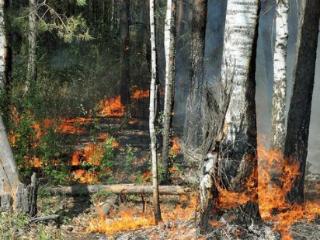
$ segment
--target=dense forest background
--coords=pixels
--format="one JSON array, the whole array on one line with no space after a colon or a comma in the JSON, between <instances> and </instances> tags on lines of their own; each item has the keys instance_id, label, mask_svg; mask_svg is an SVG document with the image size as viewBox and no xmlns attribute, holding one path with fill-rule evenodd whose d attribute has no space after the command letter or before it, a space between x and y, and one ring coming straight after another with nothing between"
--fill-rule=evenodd
<instances>
[{"instance_id":1,"label":"dense forest background","mask_svg":"<svg viewBox=\"0 0 320 240\"><path fill-rule=\"evenodd\" d=\"M112 8L108 1L99 2L94 0L83 6L67 1L63 5L53 2L56 11L67 16L81 17L81 22L76 31L88 31L90 36L88 40L75 39L65 39L58 36L54 30L48 32L48 26L40 27L37 45L37 80L34 84L31 96L25 101L29 101L36 115L42 118L57 118L63 116L69 117L83 115L93 110L102 99L114 96L119 92L121 63L120 58L121 46L119 21L112 22L120 12L119 7L116 3ZM268 135L271 131L272 83L273 70L272 65L272 54L274 34L274 17L275 5L272 1L262 1L262 6L259 30L256 79L257 83L257 104L258 124L260 135L266 139L270 139ZM129 49L130 65L130 88L147 89L149 81L148 54L148 13L147 4L142 5L137 1L130 1L130 45ZM191 6L189 2L184 2L177 33L177 65L174 112L174 125L178 133L182 133L186 102L190 84L190 62L188 58L190 43ZM220 73L220 65L223 46L224 16L227 2L219 0L210 0L208 4L208 21L206 34L205 81L209 84L213 82ZM11 18L13 50L13 103L22 106L21 90L26 76L26 66L28 50L27 45L27 33L26 12L21 10L28 4L13 3L14 8L10 14ZM314 165L311 171L316 171L320 168L315 155L319 153L317 149L319 132L316 122L320 114L316 106L320 100L319 93L319 70L317 66L310 132L310 137L308 161ZM288 75L288 88L287 101L290 101L293 83L292 76L296 53L295 45L297 30L297 4L293 1L289 14ZM159 1L157 11L158 44L162 43L165 12L165 1ZM159 79L164 85L164 52L160 48L159 55ZM146 103L142 108L149 108ZM143 117L147 115L146 110Z\"/></svg>"},{"instance_id":2,"label":"dense forest background","mask_svg":"<svg viewBox=\"0 0 320 240\"><path fill-rule=\"evenodd\" d=\"M163 0L69 0L65 1L47 0L0 0L0 6L5 14L0 13L0 35L2 42L0 93L0 198L0 239L28 234L30 240L39 235L41 239L67 239L68 234L89 239L107 235L128 239L138 234L156 239L164 228L167 239L196 239L210 239L211 235L233 239L292 239L301 233L309 237L315 227L314 240L318 237L320 209L319 195L320 183L320 129L318 124L320 116L320 47L316 50L317 23L320 13L317 0L290 1L246 0L183 0L179 1ZM311 98L312 103L310 135L308 131ZM316 56L318 50L314 80L313 73ZM22 226L22 234L15 225ZM140 232L126 232L142 228Z\"/></svg>"}]
</instances>

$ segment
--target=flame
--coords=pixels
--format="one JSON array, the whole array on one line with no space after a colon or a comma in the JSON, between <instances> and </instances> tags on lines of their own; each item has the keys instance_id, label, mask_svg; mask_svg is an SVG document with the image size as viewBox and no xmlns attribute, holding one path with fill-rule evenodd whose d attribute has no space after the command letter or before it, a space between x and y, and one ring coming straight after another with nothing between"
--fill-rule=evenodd
<instances>
[{"instance_id":1,"label":"flame","mask_svg":"<svg viewBox=\"0 0 320 240\"><path fill-rule=\"evenodd\" d=\"M95 166L99 166L103 157L104 151L103 146L97 144L91 143L87 144L86 144L83 149L75 151L72 155L71 160L71 166L77 166L81 165L82 162L90 163L90 164Z\"/></svg>"},{"instance_id":2,"label":"flame","mask_svg":"<svg viewBox=\"0 0 320 240\"><path fill-rule=\"evenodd\" d=\"M93 184L98 182L98 178L96 173L94 172L89 172L85 170L81 169L79 169L72 172L72 174L73 178L81 183L89 184Z\"/></svg>"},{"instance_id":3,"label":"flame","mask_svg":"<svg viewBox=\"0 0 320 240\"><path fill-rule=\"evenodd\" d=\"M314 220L320 213L320 202L312 202L308 201L303 204L293 204L287 201L287 194L291 189L295 179L299 174L299 165L294 162L296 161L290 161L284 157L281 151L273 150L267 150L260 145L258 148L259 164L259 177L258 181L259 207L262 218L267 221L272 221L275 225L275 229L281 233L282 239L287 240L293 239L290 233L290 227L298 221L304 219L310 221ZM280 169L279 179L281 184L272 183L270 172L274 169Z\"/></svg>"},{"instance_id":4,"label":"flame","mask_svg":"<svg viewBox=\"0 0 320 240\"><path fill-rule=\"evenodd\" d=\"M171 143L172 145L170 151L170 155L176 156L177 155L181 152L181 148L180 141L178 137L175 137L171 139Z\"/></svg>"},{"instance_id":5,"label":"flame","mask_svg":"<svg viewBox=\"0 0 320 240\"><path fill-rule=\"evenodd\" d=\"M85 133L85 129L79 127L87 124L91 122L92 120L92 118L87 118L80 117L76 118L66 119L61 119L61 124L57 127L56 131L63 134L81 134Z\"/></svg>"},{"instance_id":6,"label":"flame","mask_svg":"<svg viewBox=\"0 0 320 240\"><path fill-rule=\"evenodd\" d=\"M88 163L93 166L100 166L105 153L105 149L103 145L104 144L87 143L82 149L74 151L71 157L70 161L70 165L73 166L81 166L82 163ZM82 170L77 170L73 172L74 179L77 180L82 183L86 183L90 184L98 182L98 179L97 174L80 169ZM115 140L113 140L112 143L112 148L114 149L119 147L119 143ZM105 169L106 172L109 169ZM106 137L105 135L102 137Z\"/></svg>"},{"instance_id":7,"label":"flame","mask_svg":"<svg viewBox=\"0 0 320 240\"><path fill-rule=\"evenodd\" d=\"M247 204L249 202L257 202L257 196L258 198L256 191L257 190L255 180L257 175L257 171L253 171L249 178L248 179L245 186L245 190L241 192L236 192L230 191L223 187L217 184L216 186L219 193L218 196L218 204L219 208L228 209L234 208L243 205Z\"/></svg>"},{"instance_id":8,"label":"flame","mask_svg":"<svg viewBox=\"0 0 320 240\"><path fill-rule=\"evenodd\" d=\"M131 99L135 100L146 99L144 98L149 98L150 94L150 92L151 91L147 90L134 89L134 90L131 95Z\"/></svg>"},{"instance_id":9,"label":"flame","mask_svg":"<svg viewBox=\"0 0 320 240\"><path fill-rule=\"evenodd\" d=\"M118 212L115 216L108 218L102 211L98 209L99 216L95 218L90 220L89 225L87 230L90 232L97 232L104 233L108 235L114 235L117 233L121 232L137 230L138 229L150 227L154 225L154 221L152 211L150 207L146 212L142 213L136 209L127 207ZM164 222L172 221L177 219L177 216L179 216L179 220L189 220L193 218L195 213L195 210L198 204L198 199L196 195L192 195L191 197L182 196L180 200L181 204L179 204L173 209L166 206L162 206L162 217Z\"/></svg>"},{"instance_id":10,"label":"flame","mask_svg":"<svg viewBox=\"0 0 320 240\"><path fill-rule=\"evenodd\" d=\"M104 233L108 235L113 235L119 232L130 231L151 226L154 225L154 222L151 216L151 215L141 215L135 213L134 210L128 210L130 209L126 210L119 213L119 217L112 219L98 218L94 219L89 222L88 231L91 232L97 232Z\"/></svg>"},{"instance_id":11,"label":"flame","mask_svg":"<svg viewBox=\"0 0 320 240\"><path fill-rule=\"evenodd\" d=\"M120 95L115 97L103 100L99 103L99 110L100 108L99 115L100 115L104 117L120 117L124 116L125 112L125 106L121 103L121 99Z\"/></svg>"}]
</instances>

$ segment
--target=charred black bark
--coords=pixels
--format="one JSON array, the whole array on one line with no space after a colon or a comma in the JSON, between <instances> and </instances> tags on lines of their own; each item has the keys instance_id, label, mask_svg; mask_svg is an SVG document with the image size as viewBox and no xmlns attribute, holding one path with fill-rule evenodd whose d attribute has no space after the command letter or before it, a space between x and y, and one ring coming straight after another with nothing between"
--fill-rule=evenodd
<instances>
[{"instance_id":1,"label":"charred black bark","mask_svg":"<svg viewBox=\"0 0 320 240\"><path fill-rule=\"evenodd\" d=\"M300 29L298 33L298 53L295 72L295 80L288 118L286 142L285 145L285 155L290 165L298 165L299 169L299 174L294 181L292 185L292 189L288 194L288 199L294 203L300 203L304 201L304 180L306 161L308 150L308 140L312 98L314 83L315 68L319 26L320 8L320 1L316 0L303 0L301 3L303 11L301 16L302 20Z\"/></svg>"}]
</instances>

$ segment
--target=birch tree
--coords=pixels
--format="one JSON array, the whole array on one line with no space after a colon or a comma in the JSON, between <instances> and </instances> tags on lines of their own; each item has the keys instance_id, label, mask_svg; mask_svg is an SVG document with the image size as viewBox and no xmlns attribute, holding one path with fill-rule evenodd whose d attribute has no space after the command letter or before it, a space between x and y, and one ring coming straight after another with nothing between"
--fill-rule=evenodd
<instances>
[{"instance_id":1,"label":"birch tree","mask_svg":"<svg viewBox=\"0 0 320 240\"><path fill-rule=\"evenodd\" d=\"M299 171L292 185L292 188L288 195L289 200L294 203L301 203L304 199L304 180L307 154L308 152L308 143L311 108L315 73L316 59L317 58L316 51L318 43L319 22L320 12L320 1L316 0L300 0L301 7L301 11L300 11L297 42L296 48L298 53L294 74L295 79L288 117L287 132L285 147L285 155L291 165L297 166Z\"/></svg>"},{"instance_id":2,"label":"birch tree","mask_svg":"<svg viewBox=\"0 0 320 240\"><path fill-rule=\"evenodd\" d=\"M36 202L31 206L29 199L30 196L34 199L35 194L31 196L28 188L24 187L26 186L20 182L17 168L9 142L2 116L0 111L0 192L1 208L4 210L9 210L13 207L15 211L17 210L32 214L32 215L36 213L36 208L35 206ZM6 77L8 76L6 73L6 45L7 41L6 37L4 11L4 0L0 0L0 91L2 94L5 90L5 84L7 81Z\"/></svg>"},{"instance_id":3,"label":"birch tree","mask_svg":"<svg viewBox=\"0 0 320 240\"><path fill-rule=\"evenodd\" d=\"M275 21L276 35L274 53L274 73L273 88L272 111L272 148L278 150L283 151L285 141L286 129L286 122L285 124L286 116L286 99L287 81L286 72L287 68L286 59L287 55L288 35L288 17L289 5L288 0L278 0L277 3L275 17Z\"/></svg>"},{"instance_id":4,"label":"birch tree","mask_svg":"<svg viewBox=\"0 0 320 240\"><path fill-rule=\"evenodd\" d=\"M221 81L222 89L227 89L231 86L231 94L228 101L224 100L226 108L226 113L224 117L219 117L220 107L216 110L217 116L219 121L222 119L222 126L220 131L214 132L214 136L208 135L207 138L211 139L205 150L208 154L204 162L205 170L200 183L201 218L202 222L200 226L204 230L207 222L210 218L209 214L213 210L219 191L217 184L224 187L227 191L242 193L247 190L246 184L250 176L253 176L253 183L256 188L257 184L257 179L255 174L257 166L256 149L256 138L255 89L255 63L259 6L259 0L246 0L242 1L232 0L228 0L227 7L222 64L221 73ZM253 197L246 205L233 209L236 213L236 217L243 221L250 222L254 219L259 219L258 205L254 202L257 197ZM217 124L214 120L211 124ZM217 104L210 104L214 106Z\"/></svg>"},{"instance_id":5,"label":"birch tree","mask_svg":"<svg viewBox=\"0 0 320 240\"><path fill-rule=\"evenodd\" d=\"M150 30L151 52L151 72L150 95L150 104L149 109L150 113L149 118L149 127L151 144L150 145L151 150L152 170L153 195L153 201L154 215L155 223L158 224L161 220L162 222L161 213L159 199L159 195L158 172L158 166L156 146L157 141L155 127L156 110L157 98L157 88L156 83L157 73L156 50L155 21L154 4L154 0L150 0L149 6L150 8Z\"/></svg>"},{"instance_id":6,"label":"birch tree","mask_svg":"<svg viewBox=\"0 0 320 240\"><path fill-rule=\"evenodd\" d=\"M9 144L7 136L2 117L0 111L0 179L0 195L4 196L8 194L10 195L15 190L15 186L20 182L18 177L16 164L14 160L11 148ZM4 0L0 0L0 90L1 94L4 94L5 85L6 81L6 75L5 71L6 67L6 45L7 43L5 27L4 8Z\"/></svg>"},{"instance_id":7,"label":"birch tree","mask_svg":"<svg viewBox=\"0 0 320 240\"><path fill-rule=\"evenodd\" d=\"M174 94L175 68L175 21L176 5L175 0L167 0L167 9L166 14L164 35L165 57L166 62L165 79L165 90L164 105L163 128L163 138L162 159L164 171L164 175L165 181L168 181L169 167L169 149L170 133L170 129L172 114L172 110Z\"/></svg>"}]
</instances>

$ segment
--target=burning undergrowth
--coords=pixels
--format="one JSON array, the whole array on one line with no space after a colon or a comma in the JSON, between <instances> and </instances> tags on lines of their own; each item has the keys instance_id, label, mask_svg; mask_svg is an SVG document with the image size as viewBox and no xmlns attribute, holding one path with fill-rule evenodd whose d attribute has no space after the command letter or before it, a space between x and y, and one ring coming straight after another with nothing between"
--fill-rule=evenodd
<instances>
[{"instance_id":1,"label":"burning undergrowth","mask_svg":"<svg viewBox=\"0 0 320 240\"><path fill-rule=\"evenodd\" d=\"M261 216L265 221L270 221L274 223L275 229L281 233L282 239L292 239L290 233L290 229L292 225L302 220L311 221L315 220L320 214L320 201L307 201L301 204L295 203L291 203L288 199L288 194L292 189L294 181L299 174L299 166L297 162L291 159L285 158L281 152L274 150L267 150L261 147L258 149L259 163L259 183L258 187L259 201L259 205ZM276 169L276 180L273 179L272 173L273 173L272 169Z\"/></svg>"},{"instance_id":2,"label":"burning undergrowth","mask_svg":"<svg viewBox=\"0 0 320 240\"><path fill-rule=\"evenodd\" d=\"M114 212L109 215L105 215L98 206L99 216L89 221L89 225L87 230L90 232L96 232L103 233L109 235L116 235L120 233L137 230L137 229L148 228L154 226L154 222L152 208L147 204L147 208L143 210L140 209L135 206L121 206L119 212ZM197 206L197 198L195 194L191 196L180 196L178 203L174 205L170 204L162 204L162 212L163 224L165 224L172 221L176 221L178 216L180 221L188 221L193 219L195 215L195 211Z\"/></svg>"},{"instance_id":3,"label":"burning undergrowth","mask_svg":"<svg viewBox=\"0 0 320 240\"><path fill-rule=\"evenodd\" d=\"M294 181L299 175L299 166L296 160L284 157L280 151L272 150L268 150L261 146L257 150L258 156L258 170L252 174L247 181L245 190L241 192L232 192L221 186L217 185L218 196L216 208L222 211L243 206L250 202L253 202L258 204L262 220L273 225L273 231L280 233L282 239L287 240L294 239L291 235L291 228L297 223L306 221L309 222L316 220L320 215L320 200L308 200L301 204L289 202L288 195L294 186ZM227 226L224 218L222 221L214 221L210 223L214 228ZM258 175L258 189L255 185L255 179Z\"/></svg>"}]
</instances>

